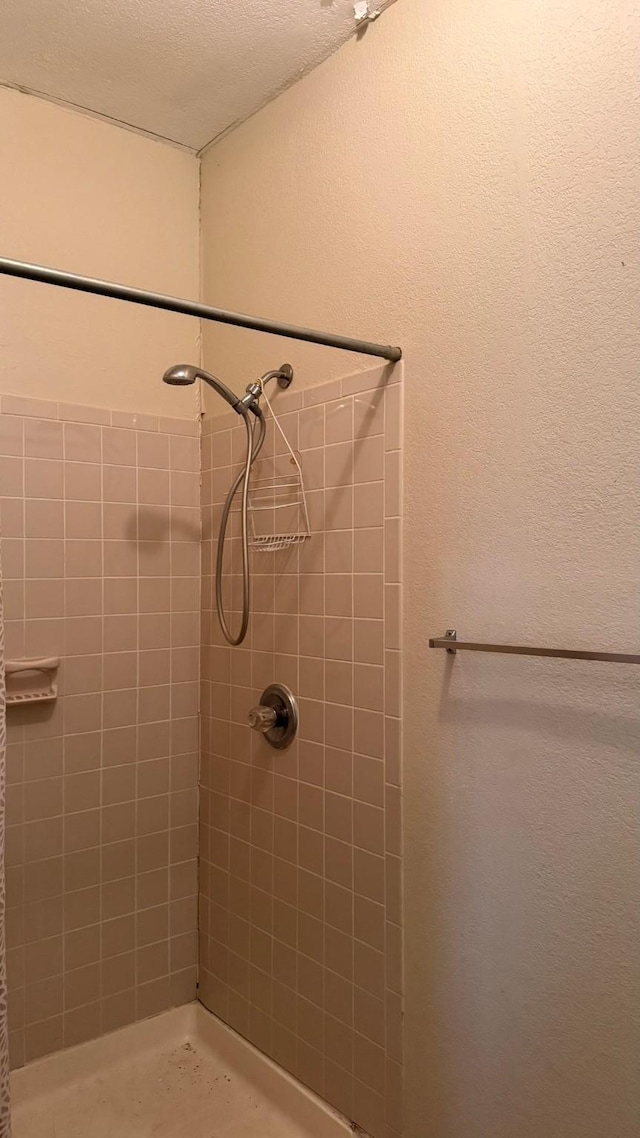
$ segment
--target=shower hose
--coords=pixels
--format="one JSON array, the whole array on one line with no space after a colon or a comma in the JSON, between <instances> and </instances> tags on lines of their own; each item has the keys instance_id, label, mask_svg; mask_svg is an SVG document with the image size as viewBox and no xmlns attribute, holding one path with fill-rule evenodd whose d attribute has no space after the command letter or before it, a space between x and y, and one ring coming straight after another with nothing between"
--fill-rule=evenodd
<instances>
[{"instance_id":1,"label":"shower hose","mask_svg":"<svg viewBox=\"0 0 640 1138\"><path fill-rule=\"evenodd\" d=\"M248 499L251 471L263 445L266 433L266 424L262 412L256 403L251 407L256 420L252 427L248 412L243 417L247 434L247 447L245 464L231 486L224 503L221 514L216 561L215 586L216 608L222 632L229 645L236 646L244 641L248 627L250 612L250 585L248 519ZM228 520L235 496L242 485L241 506L242 603L242 611L240 627L236 637L232 633L224 609L222 593L223 561Z\"/></svg>"}]
</instances>

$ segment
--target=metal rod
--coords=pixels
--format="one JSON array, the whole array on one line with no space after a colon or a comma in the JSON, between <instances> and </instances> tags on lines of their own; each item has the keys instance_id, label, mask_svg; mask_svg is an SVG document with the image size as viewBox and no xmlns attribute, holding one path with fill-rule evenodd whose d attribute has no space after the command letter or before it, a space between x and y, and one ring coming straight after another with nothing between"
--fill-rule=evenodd
<instances>
[{"instance_id":1,"label":"metal rod","mask_svg":"<svg viewBox=\"0 0 640 1138\"><path fill-rule=\"evenodd\" d=\"M613 663L640 664L640 654L633 654L595 651L560 649L525 646L505 645L477 642L458 641L456 630L446 630L445 636L429 639L429 648L444 649L451 655L455 655L458 650L467 651L572 659Z\"/></svg>"},{"instance_id":2,"label":"metal rod","mask_svg":"<svg viewBox=\"0 0 640 1138\"><path fill-rule=\"evenodd\" d=\"M110 282L74 274L38 265L0 257L0 274L21 278L174 312L216 322L353 352L379 357L395 363L402 358L402 349L322 332L212 307L202 304Z\"/></svg>"}]
</instances>

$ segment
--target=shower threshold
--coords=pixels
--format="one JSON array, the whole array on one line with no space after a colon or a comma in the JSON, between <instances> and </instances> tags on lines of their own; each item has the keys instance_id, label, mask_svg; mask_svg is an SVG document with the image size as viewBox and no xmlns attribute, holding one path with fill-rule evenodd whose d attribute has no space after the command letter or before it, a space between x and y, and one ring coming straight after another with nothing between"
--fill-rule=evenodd
<instances>
[{"instance_id":1,"label":"shower threshold","mask_svg":"<svg viewBox=\"0 0 640 1138\"><path fill-rule=\"evenodd\" d=\"M198 1004L193 1003L32 1063L12 1073L13 1138L181 1138L343 1138L352 1132L349 1123L318 1098Z\"/></svg>"}]
</instances>

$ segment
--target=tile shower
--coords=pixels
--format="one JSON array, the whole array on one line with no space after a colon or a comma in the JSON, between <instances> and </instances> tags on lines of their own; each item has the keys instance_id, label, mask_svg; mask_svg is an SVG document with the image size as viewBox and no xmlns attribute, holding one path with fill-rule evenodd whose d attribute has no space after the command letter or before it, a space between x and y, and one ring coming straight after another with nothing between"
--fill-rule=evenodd
<instances>
[{"instance_id":1,"label":"tile shower","mask_svg":"<svg viewBox=\"0 0 640 1138\"><path fill-rule=\"evenodd\" d=\"M241 455L242 431L235 415L206 416L200 424L3 397L0 430L7 657L61 655L58 703L9 711L7 823L10 1020L14 1066L195 998L376 1138L401 1134L400 1101L402 1049L400 703L401 369L378 369L307 390L281 392L273 402L288 437L301 456L313 537L283 553L253 554L253 615L248 640L233 650L223 643L214 610L212 577L219 507ZM299 699L299 737L288 751L276 752L247 727L247 711L274 679L288 685ZM280 461L282 446L270 424L261 471ZM237 601L236 540L226 586Z\"/></svg>"},{"instance_id":2,"label":"tile shower","mask_svg":"<svg viewBox=\"0 0 640 1138\"><path fill-rule=\"evenodd\" d=\"M203 595L202 744L200 831L200 999L214 1012L372 1135L400 1134L401 1027L400 666L401 370L379 369L308 390L278 394L274 403L285 433L300 454L313 535L309 542L279 553L253 555L254 609L250 639L240 649L226 647L216 622L212 575L219 510L244 440L232 414L203 421ZM288 751L276 752L246 726L247 710L273 679L286 684L299 696L299 737ZM280 461L284 446L270 428L270 451L259 462L258 478Z\"/></svg>"}]
</instances>

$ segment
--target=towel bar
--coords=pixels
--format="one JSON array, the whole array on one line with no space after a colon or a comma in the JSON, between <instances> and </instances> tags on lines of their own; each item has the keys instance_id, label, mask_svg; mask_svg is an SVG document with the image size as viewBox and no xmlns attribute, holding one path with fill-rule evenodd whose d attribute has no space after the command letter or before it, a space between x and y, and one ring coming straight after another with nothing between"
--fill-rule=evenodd
<instances>
[{"instance_id":1,"label":"towel bar","mask_svg":"<svg viewBox=\"0 0 640 1138\"><path fill-rule=\"evenodd\" d=\"M429 648L444 649L453 656L460 650L477 652L535 656L616 663L640 664L640 654L635 654L595 651L562 649L526 646L506 645L478 642L458 641L456 629L447 629L443 637L437 637L429 639Z\"/></svg>"}]
</instances>

